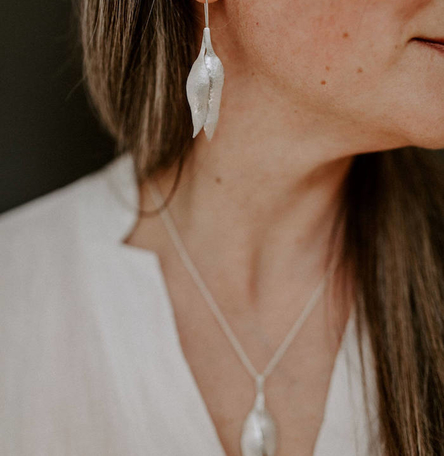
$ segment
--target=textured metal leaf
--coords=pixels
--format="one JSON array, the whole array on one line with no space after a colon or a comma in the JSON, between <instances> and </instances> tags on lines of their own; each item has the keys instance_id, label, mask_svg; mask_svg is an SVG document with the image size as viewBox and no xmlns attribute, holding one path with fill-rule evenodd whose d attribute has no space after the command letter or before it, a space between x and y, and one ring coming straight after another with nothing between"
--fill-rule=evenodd
<instances>
[{"instance_id":1,"label":"textured metal leaf","mask_svg":"<svg viewBox=\"0 0 444 456\"><path fill-rule=\"evenodd\" d=\"M205 27L200 52L198 57L194 63L188 76L186 88L188 101L191 109L193 125L194 129L193 134L194 139L203 127L207 138L210 142L212 138L218 122L224 78L224 69L222 63L213 50L209 28Z\"/></svg>"},{"instance_id":2,"label":"textured metal leaf","mask_svg":"<svg viewBox=\"0 0 444 456\"><path fill-rule=\"evenodd\" d=\"M193 133L193 138L195 138L204 125L207 118L208 110L208 103L210 87L210 78L205 61L205 40L203 36L200 52L192 67L188 77L186 87L187 97L191 111L194 130Z\"/></svg>"},{"instance_id":3,"label":"textured metal leaf","mask_svg":"<svg viewBox=\"0 0 444 456\"><path fill-rule=\"evenodd\" d=\"M222 91L224 83L224 69L222 63L215 53L212 46L210 32L210 28L204 28L204 38L206 49L205 61L210 80L208 107L207 118L204 125L204 129L208 140L212 139L215 130L218 122L221 101Z\"/></svg>"},{"instance_id":4,"label":"textured metal leaf","mask_svg":"<svg viewBox=\"0 0 444 456\"><path fill-rule=\"evenodd\" d=\"M271 456L275 455L277 438L276 433L276 426L271 416L264 406L264 401L262 393L259 393L257 397L253 408L248 415L243 426L241 441L242 456Z\"/></svg>"}]
</instances>

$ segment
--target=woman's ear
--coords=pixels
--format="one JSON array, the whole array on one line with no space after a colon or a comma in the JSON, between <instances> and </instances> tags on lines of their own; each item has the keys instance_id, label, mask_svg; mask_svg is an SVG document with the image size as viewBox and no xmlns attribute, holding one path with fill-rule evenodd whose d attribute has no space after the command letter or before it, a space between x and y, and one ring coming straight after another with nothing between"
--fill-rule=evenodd
<instances>
[{"instance_id":1,"label":"woman's ear","mask_svg":"<svg viewBox=\"0 0 444 456\"><path fill-rule=\"evenodd\" d=\"M214 3L219 0L208 0L208 3ZM198 2L203 4L204 2L205 4L205 0L195 0Z\"/></svg>"}]
</instances>

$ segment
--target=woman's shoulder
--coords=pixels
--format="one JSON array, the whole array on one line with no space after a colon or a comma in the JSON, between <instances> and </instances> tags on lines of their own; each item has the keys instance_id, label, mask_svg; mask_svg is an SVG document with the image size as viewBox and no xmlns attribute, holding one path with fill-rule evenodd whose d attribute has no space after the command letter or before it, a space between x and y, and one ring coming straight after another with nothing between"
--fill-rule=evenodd
<instances>
[{"instance_id":1,"label":"woman's shoulder","mask_svg":"<svg viewBox=\"0 0 444 456\"><path fill-rule=\"evenodd\" d=\"M10 210L0 215L0 238L3 245L9 241L17 239L21 241L36 240L41 236L46 239L50 239L52 234L56 234L57 230L63 229L64 233L80 227L72 223L76 221L89 221L84 216L97 213L98 218L102 217L101 212L108 210L113 203L111 199L117 197L118 191L127 192L127 187L134 184L130 165L131 159L126 155L115 159L100 169L84 176L65 186ZM128 197L127 193L121 197Z\"/></svg>"},{"instance_id":2,"label":"woman's shoulder","mask_svg":"<svg viewBox=\"0 0 444 456\"><path fill-rule=\"evenodd\" d=\"M15 242L24 243L35 242L46 239L71 218L79 213L79 209L84 202L84 196L90 188L92 190L98 177L94 174L85 176L69 184L12 209L0 215L0 237L3 248L11 248Z\"/></svg>"},{"instance_id":3,"label":"woman's shoulder","mask_svg":"<svg viewBox=\"0 0 444 456\"><path fill-rule=\"evenodd\" d=\"M83 245L117 239L131 222L133 215L133 209L137 204L134 185L134 178L128 155L116 159L102 168L83 177L63 187L6 212L0 216L0 269L4 278L7 272L18 279L24 271L31 269L36 272L43 268L56 265L60 261L68 261L73 254L80 251Z\"/></svg>"}]
</instances>

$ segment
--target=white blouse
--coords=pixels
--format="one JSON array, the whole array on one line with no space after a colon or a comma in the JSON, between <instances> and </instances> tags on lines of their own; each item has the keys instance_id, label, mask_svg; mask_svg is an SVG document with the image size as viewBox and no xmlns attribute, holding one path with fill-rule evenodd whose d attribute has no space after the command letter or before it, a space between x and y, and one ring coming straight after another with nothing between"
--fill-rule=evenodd
<instances>
[{"instance_id":1,"label":"white blouse","mask_svg":"<svg viewBox=\"0 0 444 456\"><path fill-rule=\"evenodd\" d=\"M137 220L138 194L132 159L127 153L102 169L65 187L8 212L0 217L0 456L225 456L216 430L180 345L174 314L157 254L122 243ZM370 405L369 423L365 411L353 310L350 316L330 381L323 422L317 439L314 456L365 456L380 454L376 408L377 403L373 358L365 332L364 349Z\"/></svg>"}]
</instances>

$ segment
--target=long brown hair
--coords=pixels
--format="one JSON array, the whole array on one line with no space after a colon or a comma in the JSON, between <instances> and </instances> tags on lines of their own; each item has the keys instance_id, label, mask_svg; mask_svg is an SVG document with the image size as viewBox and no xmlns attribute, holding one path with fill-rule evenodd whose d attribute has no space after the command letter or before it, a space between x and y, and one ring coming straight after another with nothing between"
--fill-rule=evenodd
<instances>
[{"instance_id":1,"label":"long brown hair","mask_svg":"<svg viewBox=\"0 0 444 456\"><path fill-rule=\"evenodd\" d=\"M376 373L381 437L385 456L444 455L444 173L443 162L436 152L411 147L396 150L356 155L344 186L344 196L340 217L345 223L342 257L343 264L351 265L356 283L356 307L360 349L363 323L367 324L373 350L376 355ZM135 159L137 175L140 181L158 171L179 164L176 180L168 199L172 196L180 175L181 165L191 147L192 125L185 94L186 78L196 55L195 31L198 24L190 1L180 0L131 0L74 0L79 21L84 55L84 72L92 102L104 124L116 140L117 151L130 151Z\"/></svg>"}]
</instances>

